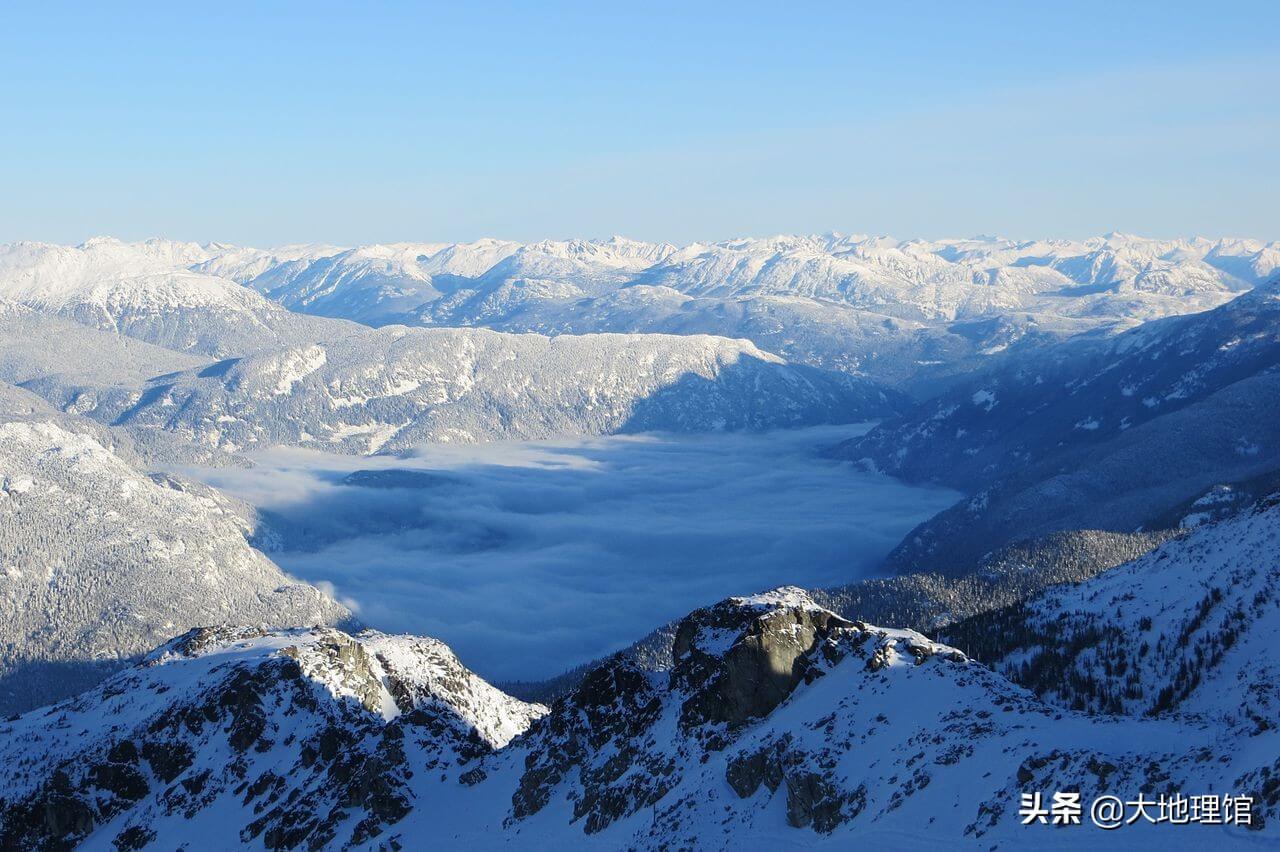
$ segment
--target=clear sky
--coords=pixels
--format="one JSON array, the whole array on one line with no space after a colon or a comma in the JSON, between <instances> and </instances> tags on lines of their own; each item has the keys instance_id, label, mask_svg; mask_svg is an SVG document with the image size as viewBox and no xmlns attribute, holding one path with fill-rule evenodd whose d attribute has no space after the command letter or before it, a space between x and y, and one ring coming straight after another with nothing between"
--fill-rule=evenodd
<instances>
[{"instance_id":1,"label":"clear sky","mask_svg":"<svg viewBox=\"0 0 1280 852\"><path fill-rule=\"evenodd\" d=\"M119 4L8 3L0 15L0 242L24 238L74 243L97 233L268 244L296 241L358 242L625 235L676 242L789 232L872 232L901 236L1081 236L1115 229L1159 236L1203 234L1280 239L1280 2L1237 2L583 3L545 1L504 4L287 3Z\"/></svg>"}]
</instances>

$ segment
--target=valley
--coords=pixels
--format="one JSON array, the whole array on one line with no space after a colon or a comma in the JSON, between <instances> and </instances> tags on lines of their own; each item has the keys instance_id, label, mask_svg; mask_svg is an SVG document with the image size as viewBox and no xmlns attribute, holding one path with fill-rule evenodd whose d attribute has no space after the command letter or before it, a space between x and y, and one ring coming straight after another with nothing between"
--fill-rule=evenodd
<instances>
[{"instance_id":1,"label":"valley","mask_svg":"<svg viewBox=\"0 0 1280 852\"><path fill-rule=\"evenodd\" d=\"M738 849L742 832L801 847L876 839L926 850L938 842L1020 849L1032 836L1014 806L1030 786L1088 793L1229 790L1250 801L1251 819L1158 840L1171 849L1272 840L1280 820L1280 766L1275 759L1276 489L1280 487L1280 295L1275 242L1152 239L1115 234L1079 241L941 240L800 236L675 246L617 239L261 249L155 240L0 246L0 709L0 846L25 849L207 847L400 849L423 835L454 845ZM1162 829L1141 827L1127 834L1079 834L1090 846L1152 842Z\"/></svg>"},{"instance_id":2,"label":"valley","mask_svg":"<svg viewBox=\"0 0 1280 852\"><path fill-rule=\"evenodd\" d=\"M960 497L948 489L906 485L821 455L828 447L870 428L867 424L713 436L643 434L574 441L498 442L465 446L424 445L393 457L356 458L307 450L277 450L253 455L253 468L188 469L181 471L257 508L261 521L254 540L289 574L327 589L363 622L382 631L431 635L448 643L488 680L537 680L605 656L695 607L712 603L737 584L760 589L791 583L824 588L872 573L906 532Z\"/></svg>"},{"instance_id":3,"label":"valley","mask_svg":"<svg viewBox=\"0 0 1280 852\"><path fill-rule=\"evenodd\" d=\"M1280 852L1280 2L1253 0L1032 3L302 3L17 3L3 5L0 49L0 852Z\"/></svg>"}]
</instances>

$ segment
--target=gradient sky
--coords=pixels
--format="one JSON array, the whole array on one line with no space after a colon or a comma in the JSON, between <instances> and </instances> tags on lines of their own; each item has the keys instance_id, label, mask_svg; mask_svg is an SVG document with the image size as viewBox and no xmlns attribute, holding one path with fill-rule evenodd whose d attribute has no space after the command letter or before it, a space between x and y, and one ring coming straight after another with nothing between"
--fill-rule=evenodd
<instances>
[{"instance_id":1,"label":"gradient sky","mask_svg":"<svg viewBox=\"0 0 1280 852\"><path fill-rule=\"evenodd\" d=\"M1196 233L1280 239L1280 2L1249 2L1165 3L682 3L294 4L5 4L0 21L0 238L77 242L97 233L270 244L297 241L355 242L628 235L679 242L785 232L872 232L901 236L1082 236L1116 229L1164 237Z\"/></svg>"}]
</instances>

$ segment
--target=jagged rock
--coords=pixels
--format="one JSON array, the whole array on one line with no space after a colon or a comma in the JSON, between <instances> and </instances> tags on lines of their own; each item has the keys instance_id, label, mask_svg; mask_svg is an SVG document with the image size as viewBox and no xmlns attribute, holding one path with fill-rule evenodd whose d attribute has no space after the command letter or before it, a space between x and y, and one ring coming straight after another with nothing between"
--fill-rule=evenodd
<instances>
[{"instance_id":1,"label":"jagged rock","mask_svg":"<svg viewBox=\"0 0 1280 852\"><path fill-rule=\"evenodd\" d=\"M459 782L467 786L473 786L482 782L488 777L486 771L481 767L477 767L462 773L459 777Z\"/></svg>"},{"instance_id":2,"label":"jagged rock","mask_svg":"<svg viewBox=\"0 0 1280 852\"><path fill-rule=\"evenodd\" d=\"M194 628L166 643L146 657L146 662L151 663L163 662L167 654L177 654L188 657L196 657L211 648L236 642L249 641L267 635L267 629L260 627L250 627L227 625Z\"/></svg>"},{"instance_id":3,"label":"jagged rock","mask_svg":"<svg viewBox=\"0 0 1280 852\"><path fill-rule=\"evenodd\" d=\"M1003 848L1026 843L1016 804L1024 790L1079 790L1084 798L1122 790L1158 792L1205 784L1255 795L1255 829L1272 838L1280 800L1271 729L1249 734L1229 720L1221 732L1199 720L1088 716L1054 708L964 655L913 632L878 627L827 613L794 589L730 600L692 614L682 626L677 670L657 674L620 655L595 668L549 710L516 702L474 677L438 642L368 633L352 637L322 628L185 644L191 655L169 648L75 701L0 725L0 848L64 848L88 839L92 844L288 848L400 848L425 839L448 846L485 848L508 842L532 848L734 849L747 837L773 836L784 819L801 845L827 836L915 836L926 824L933 837ZM1193 616L1205 591L1179 588ZM1209 584L1246 579L1222 572L1198 578ZM1272 598L1262 596L1256 616L1271 618ZM1199 845L1220 835L1199 833L1186 836ZM713 709L691 718L689 707Z\"/></svg>"},{"instance_id":4,"label":"jagged rock","mask_svg":"<svg viewBox=\"0 0 1280 852\"><path fill-rule=\"evenodd\" d=\"M790 741L790 735L785 735L772 744L749 753L741 753L729 762L726 772L726 780L740 798L747 798L755 794L762 783L772 792L776 791L783 780L783 762L780 758L780 752L785 750Z\"/></svg>"},{"instance_id":5,"label":"jagged rock","mask_svg":"<svg viewBox=\"0 0 1280 852\"><path fill-rule=\"evenodd\" d=\"M677 771L674 762L664 756L651 754L644 746L649 729L659 720L663 707L661 695L653 682L653 676L626 660L614 659L590 673L573 693L562 700L531 734L530 752L512 801L512 814L517 820L536 814L549 802L552 790L572 774L583 791L574 806L574 819L586 818L585 828L594 834L619 818L658 801L669 788L668 777ZM607 748L613 748L611 756L601 762L594 759Z\"/></svg>"},{"instance_id":6,"label":"jagged rock","mask_svg":"<svg viewBox=\"0 0 1280 852\"><path fill-rule=\"evenodd\" d=\"M297 660L304 676L330 684L338 693L351 695L370 711L381 711L383 690L380 672L375 670L373 661L362 645L347 635L337 630L328 630L320 634L320 639L301 646L291 646L284 649L282 654Z\"/></svg>"},{"instance_id":7,"label":"jagged rock","mask_svg":"<svg viewBox=\"0 0 1280 852\"><path fill-rule=\"evenodd\" d=\"M194 629L150 654L145 661L82 699L62 705L59 713L113 721L101 737L84 740L59 725L46 732L58 745L39 757L53 768L7 776L0 811L0 848L63 848L129 813L129 825L113 827L112 843L123 850L154 842L153 821L172 816L193 820L215 804L245 813L223 845L260 842L271 848L350 846L370 843L412 811L414 798L407 746L438 768L458 767L528 727L545 709L511 699L474 676L439 642L366 633L357 638L328 628L274 632L251 628ZM382 684L395 680L409 713L403 713ZM389 677L382 660L396 660L396 677ZM41 714L21 718L41 731ZM10 722L0 742L13 742ZM436 724L421 726L419 717L428 717Z\"/></svg>"},{"instance_id":8,"label":"jagged rock","mask_svg":"<svg viewBox=\"0 0 1280 852\"><path fill-rule=\"evenodd\" d=\"M767 715L804 679L813 666L808 654L818 643L839 631L857 626L814 604L800 589L782 589L772 595L748 599L732 598L716 606L696 611L678 625L673 648L675 666L672 671L673 685L693 693L684 706L681 721L687 728L709 722L738 726L750 719Z\"/></svg>"},{"instance_id":9,"label":"jagged rock","mask_svg":"<svg viewBox=\"0 0 1280 852\"><path fill-rule=\"evenodd\" d=\"M791 734L784 734L771 744L749 753L741 753L728 762L725 779L742 800L753 796L763 784L772 794L785 785L787 821L796 828L811 828L820 833L830 833L843 823L857 816L865 805L866 791L861 787L851 792L843 792L822 773L814 771L815 757L804 750L796 748Z\"/></svg>"},{"instance_id":10,"label":"jagged rock","mask_svg":"<svg viewBox=\"0 0 1280 852\"><path fill-rule=\"evenodd\" d=\"M141 850L154 841L156 836L155 832L142 826L131 826L120 833L112 842L116 849L122 852L126 850Z\"/></svg>"}]
</instances>

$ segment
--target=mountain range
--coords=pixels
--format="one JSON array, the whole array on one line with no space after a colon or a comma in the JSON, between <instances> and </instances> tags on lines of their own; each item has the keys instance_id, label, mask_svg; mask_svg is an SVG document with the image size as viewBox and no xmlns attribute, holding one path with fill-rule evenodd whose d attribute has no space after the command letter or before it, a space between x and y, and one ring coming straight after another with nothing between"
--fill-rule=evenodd
<instances>
[{"instance_id":1,"label":"mountain range","mask_svg":"<svg viewBox=\"0 0 1280 852\"><path fill-rule=\"evenodd\" d=\"M784 362L746 342L706 336L626 335L541 336L472 329L417 329L388 327L351 334L337 341L285 349L168 373L117 391L96 393L92 403L43 384L48 394L104 422L164 431L231 452L251 446L300 445L364 454L405 449L426 442L468 442L646 431L705 432L851 422L890 415L904 408L905 396L861 379Z\"/></svg>"},{"instance_id":2,"label":"mountain range","mask_svg":"<svg viewBox=\"0 0 1280 852\"><path fill-rule=\"evenodd\" d=\"M21 243L0 248L0 295L177 349L224 356L338 334L343 326L319 318L351 320L368 325L485 326L496 330L550 334L595 332L705 334L747 339L790 360L929 390L983 362L989 354L1028 347L1094 328L1123 328L1146 320L1211 308L1270 278L1280 265L1280 244L1248 240L1159 240L1114 234L1078 241L983 238L931 241L835 235L741 239L680 247L618 238L520 243L489 239L460 244L408 243L347 248L317 245L264 249L155 240L128 244L100 237L76 247ZM179 303L198 313L198 324L155 308Z\"/></svg>"},{"instance_id":3,"label":"mountain range","mask_svg":"<svg viewBox=\"0 0 1280 852\"><path fill-rule=\"evenodd\" d=\"M1280 614L1280 243L1245 240L1159 240L1115 234L1085 240L913 240L837 235L741 239L685 246L612 239L257 248L160 240L0 245L0 712L16 714L0 724L0 848L406 848L429 838L444 845L670 849L849 844L1183 848L1275 842L1280 819L1280 670L1273 659ZM907 534L876 577L826 589L784 588L727 598L656 630L626 650L542 684L489 685L438 639L366 630L351 602L290 577L252 544L271 536L257 511L180 474L194 466L252 466L255 452L282 445L357 455L396 454L421 445L652 432L716 433L878 421L827 455L904 480L952 487L966 496ZM1189 827L1135 824L1116 831L1022 823L1019 797L1032 790L1120 796L1226 793L1253 797L1250 824ZM370 488L412 473L356 471Z\"/></svg>"}]
</instances>

